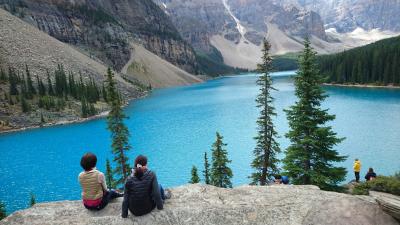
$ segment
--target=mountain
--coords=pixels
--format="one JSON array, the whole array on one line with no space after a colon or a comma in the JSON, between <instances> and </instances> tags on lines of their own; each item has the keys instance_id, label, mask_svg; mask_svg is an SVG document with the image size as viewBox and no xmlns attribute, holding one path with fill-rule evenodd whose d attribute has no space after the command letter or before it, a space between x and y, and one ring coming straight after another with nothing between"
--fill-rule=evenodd
<instances>
[{"instance_id":1,"label":"mountain","mask_svg":"<svg viewBox=\"0 0 400 225\"><path fill-rule=\"evenodd\" d=\"M75 46L88 53L91 57L99 59L119 71L123 68L130 59L131 53L130 42L137 42L153 53L173 64L191 73L196 73L198 69L195 54L191 46L182 39L168 17L156 4L148 0L16 0L0 0L0 5L15 15L61 41Z\"/></svg>"},{"instance_id":2,"label":"mountain","mask_svg":"<svg viewBox=\"0 0 400 225\"><path fill-rule=\"evenodd\" d=\"M220 55L224 63L233 67L255 69L260 58L261 42L265 36L272 45L272 54L279 55L301 51L303 47L303 41L306 36L310 38L313 46L319 53L324 54L333 53L367 44L380 39L393 36L393 32L385 33L359 29L349 33L341 33L335 30L327 29L326 17L321 17L320 13L326 16L330 15L334 3L330 4L315 0L312 8L308 1L293 0L187 0L154 0L165 12L170 17L183 39L192 45L196 52L209 57L213 55Z\"/></svg>"},{"instance_id":3,"label":"mountain","mask_svg":"<svg viewBox=\"0 0 400 225\"><path fill-rule=\"evenodd\" d=\"M346 33L351 32L358 28L368 31L374 29L378 29L382 31L387 31L400 32L399 14L400 14L400 0L298 0L299 5L303 6L308 9L318 12L324 20L326 25L326 29L332 28L336 29L338 33Z\"/></svg>"},{"instance_id":4,"label":"mountain","mask_svg":"<svg viewBox=\"0 0 400 225\"><path fill-rule=\"evenodd\" d=\"M329 82L343 84L367 84L400 86L400 36L392 38L386 39L361 47L356 48L340 53L332 55L322 56L319 59L319 64L321 72L325 74L329 78Z\"/></svg>"},{"instance_id":5,"label":"mountain","mask_svg":"<svg viewBox=\"0 0 400 225\"><path fill-rule=\"evenodd\" d=\"M221 0L154 0L169 16L183 38L194 47L195 51L207 56L214 55L221 55L223 62L230 66L243 68L254 69L260 57L261 41L265 36L272 45L272 54L280 55L302 51L304 37L309 37L314 48L320 54L334 53L371 43L378 40L395 36L400 33L398 29L397 14L400 5L398 0L381 1L364 0Z\"/></svg>"}]
</instances>

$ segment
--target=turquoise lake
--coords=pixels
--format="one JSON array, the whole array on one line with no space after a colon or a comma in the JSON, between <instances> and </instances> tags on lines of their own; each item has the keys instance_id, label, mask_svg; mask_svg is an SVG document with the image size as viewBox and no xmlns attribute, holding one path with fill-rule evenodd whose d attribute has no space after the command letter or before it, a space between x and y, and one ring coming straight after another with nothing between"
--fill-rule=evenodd
<instances>
[{"instance_id":1,"label":"turquoise lake","mask_svg":"<svg viewBox=\"0 0 400 225\"><path fill-rule=\"evenodd\" d=\"M167 187L171 187L185 184L189 180L191 165L196 165L201 172L203 164L203 155L206 150L209 154L217 130L223 135L226 143L234 175L233 182L235 186L249 183L248 176L252 171L249 165L252 159L252 151L255 145L256 123L258 111L254 100L258 92L256 84L257 75L239 75L226 77L190 86L162 89L156 90L146 98L134 101L125 110L130 119L126 121L131 133L131 144L134 148L129 152L130 162L139 154L148 155L150 168L157 173L159 182ZM98 168L104 172L106 158L112 159L109 134L106 128L105 118L89 122L31 130L22 132L0 135L0 199L6 203L8 212L26 208L29 203L30 193L34 193L38 202L61 200L75 200L80 198L80 187L76 176L81 170L79 163L83 153L89 151L98 155ZM347 161L342 164L348 169L347 181L353 180L352 163L355 157L360 158L362 162L362 178L369 167L373 167L378 174L390 175L400 170L400 89L336 87L323 87L330 96L322 106L330 109L330 113L336 114L337 118L331 124L338 136L347 138L337 148L341 154L349 156ZM290 144L283 136L288 130L286 116L283 110L295 102L293 82L291 76L294 72L274 72L274 87L278 89L274 94L278 116L275 121L280 137L280 143L282 150Z\"/></svg>"}]
</instances>

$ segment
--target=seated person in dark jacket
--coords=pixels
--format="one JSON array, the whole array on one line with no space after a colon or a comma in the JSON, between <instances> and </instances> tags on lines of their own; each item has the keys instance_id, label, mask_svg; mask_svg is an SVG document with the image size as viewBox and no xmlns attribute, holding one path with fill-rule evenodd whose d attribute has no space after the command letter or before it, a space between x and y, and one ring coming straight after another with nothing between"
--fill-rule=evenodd
<instances>
[{"instance_id":1,"label":"seated person in dark jacket","mask_svg":"<svg viewBox=\"0 0 400 225\"><path fill-rule=\"evenodd\" d=\"M375 179L377 175L376 174L373 169L374 168L369 168L369 170L365 177L366 181L369 181Z\"/></svg>"},{"instance_id":2,"label":"seated person in dark jacket","mask_svg":"<svg viewBox=\"0 0 400 225\"><path fill-rule=\"evenodd\" d=\"M127 219L128 213L128 209L133 215L137 216L141 216L146 214L152 211L156 206L159 210L163 209L163 201L166 198L164 192L163 188L158 184L156 174L148 169L147 168L147 157L140 155L135 159L135 165L131 175L126 179L124 194L124 198L122 206L122 217Z\"/></svg>"}]
</instances>

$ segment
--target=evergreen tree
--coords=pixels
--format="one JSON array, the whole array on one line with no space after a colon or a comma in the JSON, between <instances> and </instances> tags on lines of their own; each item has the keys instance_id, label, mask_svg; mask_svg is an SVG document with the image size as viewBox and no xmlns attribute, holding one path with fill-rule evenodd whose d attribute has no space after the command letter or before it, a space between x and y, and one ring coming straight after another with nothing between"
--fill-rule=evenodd
<instances>
[{"instance_id":1,"label":"evergreen tree","mask_svg":"<svg viewBox=\"0 0 400 225\"><path fill-rule=\"evenodd\" d=\"M22 93L20 97L21 101L21 107L23 112L25 113L30 111L31 109L30 105L29 104L26 100L25 96L24 96Z\"/></svg>"},{"instance_id":2,"label":"evergreen tree","mask_svg":"<svg viewBox=\"0 0 400 225\"><path fill-rule=\"evenodd\" d=\"M275 109L273 105L273 98L271 95L271 90L277 90L272 87L272 80L269 73L272 69L272 59L269 53L271 46L265 38L264 40L263 45L263 50L262 63L258 65L258 70L261 74L257 81L260 88L260 92L256 100L257 106L260 110L260 115L257 121L258 129L257 127L258 133L255 139L257 143L255 149L253 150L254 158L251 165L256 171L251 174L252 184L266 185L267 179L278 172L277 164L278 160L276 156L280 151L279 145L276 140L277 134L271 117L276 117Z\"/></svg>"},{"instance_id":3,"label":"evergreen tree","mask_svg":"<svg viewBox=\"0 0 400 225\"><path fill-rule=\"evenodd\" d=\"M228 154L226 150L224 148L227 144L223 143L223 138L217 131L216 136L216 140L212 146L212 165L211 170L210 183L215 186L225 188L232 187L232 184L230 179L233 177L232 171L228 166L227 164L231 162L228 158Z\"/></svg>"},{"instance_id":4,"label":"evergreen tree","mask_svg":"<svg viewBox=\"0 0 400 225\"><path fill-rule=\"evenodd\" d=\"M196 167L194 165L191 170L191 180L188 182L192 184L199 183L200 181L200 179L198 175L198 171Z\"/></svg>"},{"instance_id":5,"label":"evergreen tree","mask_svg":"<svg viewBox=\"0 0 400 225\"><path fill-rule=\"evenodd\" d=\"M85 98L82 98L81 101L81 115L83 118L87 118L89 115L90 114L89 111L87 102Z\"/></svg>"},{"instance_id":6,"label":"evergreen tree","mask_svg":"<svg viewBox=\"0 0 400 225\"><path fill-rule=\"evenodd\" d=\"M107 102L107 92L105 87L103 83L102 90L102 96L104 101Z\"/></svg>"},{"instance_id":7,"label":"evergreen tree","mask_svg":"<svg viewBox=\"0 0 400 225\"><path fill-rule=\"evenodd\" d=\"M40 96L42 96L46 95L46 88L44 84L40 78L39 78L37 74L36 78L38 85L38 92Z\"/></svg>"},{"instance_id":8,"label":"evergreen tree","mask_svg":"<svg viewBox=\"0 0 400 225\"><path fill-rule=\"evenodd\" d=\"M208 161L207 152L205 152L204 155L204 164L203 177L204 175L205 184L210 184L210 166Z\"/></svg>"},{"instance_id":9,"label":"evergreen tree","mask_svg":"<svg viewBox=\"0 0 400 225\"><path fill-rule=\"evenodd\" d=\"M113 172L116 177L118 177L116 181L116 185L123 183L129 175L130 169L128 164L128 160L127 151L129 151L131 147L129 144L129 132L128 128L124 125L124 119L127 118L124 113L122 109L122 103L118 95L118 94L115 82L113 78L113 74L110 68L108 68L107 75L107 81L108 85L107 89L108 97L108 103L111 109L109 114L107 117L108 129L111 133L112 143L112 152L114 155L113 161L116 162L116 167Z\"/></svg>"},{"instance_id":10,"label":"evergreen tree","mask_svg":"<svg viewBox=\"0 0 400 225\"><path fill-rule=\"evenodd\" d=\"M112 169L110 163L110 162L107 158L106 163L106 182L108 187L111 188L115 188L115 181L113 177L113 174Z\"/></svg>"},{"instance_id":11,"label":"evergreen tree","mask_svg":"<svg viewBox=\"0 0 400 225\"><path fill-rule=\"evenodd\" d=\"M10 96L13 95L18 95L19 93L17 86L19 82L18 79L18 78L15 73L15 70L10 67L9 68L9 74L8 72L9 78L9 86L10 86L9 88Z\"/></svg>"},{"instance_id":12,"label":"evergreen tree","mask_svg":"<svg viewBox=\"0 0 400 225\"><path fill-rule=\"evenodd\" d=\"M34 206L36 203L36 199L34 194L32 193L30 193L30 207Z\"/></svg>"},{"instance_id":13,"label":"evergreen tree","mask_svg":"<svg viewBox=\"0 0 400 225\"><path fill-rule=\"evenodd\" d=\"M45 120L42 112L41 111L40 118L41 124L44 124L45 122Z\"/></svg>"},{"instance_id":14,"label":"evergreen tree","mask_svg":"<svg viewBox=\"0 0 400 225\"><path fill-rule=\"evenodd\" d=\"M289 124L290 130L285 136L291 141L291 145L286 149L286 156L283 161L284 167L294 184L312 184L324 189L328 189L335 188L338 183L344 180L346 173L345 168L333 166L333 163L345 161L346 157L340 155L332 148L344 139L336 138L336 133L332 131L332 127L325 125L326 123L334 120L336 116L328 114L328 110L320 108L322 101L328 97L320 85L322 84L323 80L316 67L315 58L316 54L310 45L309 39L304 42L305 48L300 58L299 65L299 69L295 78L295 93L298 99L290 109L285 110Z\"/></svg>"},{"instance_id":15,"label":"evergreen tree","mask_svg":"<svg viewBox=\"0 0 400 225\"><path fill-rule=\"evenodd\" d=\"M0 83L6 83L8 80L6 73L1 66L0 71Z\"/></svg>"},{"instance_id":16,"label":"evergreen tree","mask_svg":"<svg viewBox=\"0 0 400 225\"><path fill-rule=\"evenodd\" d=\"M36 90L33 84L33 83L29 69L27 65L26 66L26 74L27 94L28 92L27 97L30 99L32 99L33 95L37 94L36 93Z\"/></svg>"},{"instance_id":17,"label":"evergreen tree","mask_svg":"<svg viewBox=\"0 0 400 225\"><path fill-rule=\"evenodd\" d=\"M52 96L55 94L53 89L53 85L51 80L50 78L50 74L48 70L47 73L47 79L48 89L48 93L51 97Z\"/></svg>"},{"instance_id":18,"label":"evergreen tree","mask_svg":"<svg viewBox=\"0 0 400 225\"><path fill-rule=\"evenodd\" d=\"M7 217L6 208L5 204L1 201L0 202L0 221L5 218Z\"/></svg>"}]
</instances>

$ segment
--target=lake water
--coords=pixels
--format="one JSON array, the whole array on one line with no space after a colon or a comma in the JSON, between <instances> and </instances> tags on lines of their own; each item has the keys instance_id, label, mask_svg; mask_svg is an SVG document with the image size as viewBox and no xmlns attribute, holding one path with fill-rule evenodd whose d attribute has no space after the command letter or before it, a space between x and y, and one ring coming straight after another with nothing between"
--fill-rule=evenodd
<instances>
[{"instance_id":1,"label":"lake water","mask_svg":"<svg viewBox=\"0 0 400 225\"><path fill-rule=\"evenodd\" d=\"M149 166L157 173L160 183L167 187L179 186L188 182L192 165L196 165L201 172L203 164L203 155L206 150L209 154L217 130L223 135L226 143L234 175L233 185L248 184L248 176L252 171L249 165L252 159L252 151L255 145L253 138L256 133L256 120L258 113L254 100L258 92L255 75L242 75L222 78L197 85L156 90L149 97L132 102L125 110L130 119L126 121L131 133L131 142L133 149L129 152L130 162L139 154L146 154L149 159ZM84 123L25 131L16 133L0 135L0 200L6 202L8 213L28 206L30 193L35 193L38 202L80 198L80 187L76 176L81 170L79 163L81 155L88 150L98 155L98 168L104 172L106 158L111 159L110 140L104 118ZM350 157L342 165L348 169L347 181L353 179L352 170L352 162L357 156L363 162L362 175L369 166L374 167L378 174L390 175L400 170L400 89L325 87L330 97L322 105L338 116L332 125L340 137L346 137L345 141L337 147L340 153ZM279 134L281 147L286 148L289 143L283 136L288 130L286 116L283 110L295 102L293 81L289 76L295 72L274 73L274 85L279 91L274 93L278 115L275 121Z\"/></svg>"}]
</instances>

